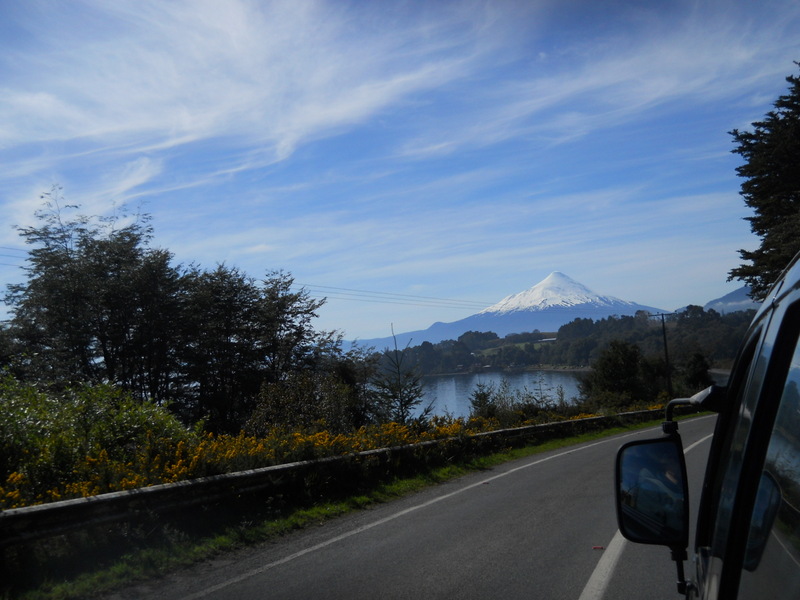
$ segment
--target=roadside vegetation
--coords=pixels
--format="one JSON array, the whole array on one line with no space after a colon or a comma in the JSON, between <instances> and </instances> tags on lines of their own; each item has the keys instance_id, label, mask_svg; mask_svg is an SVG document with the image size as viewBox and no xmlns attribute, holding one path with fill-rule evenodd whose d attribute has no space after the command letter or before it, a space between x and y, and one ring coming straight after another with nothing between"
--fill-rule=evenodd
<instances>
[{"instance_id":1,"label":"roadside vegetation","mask_svg":"<svg viewBox=\"0 0 800 600\"><path fill-rule=\"evenodd\" d=\"M466 455L418 469L412 474L388 474L384 478L353 481L324 497L298 497L291 502L232 499L212 511L191 511L167 517L152 514L140 522L73 533L43 542L27 544L7 549L3 553L1 598L25 600L67 600L97 597L115 590L151 580L182 568L282 536L368 506L393 500L435 484L451 480L473 471L488 469L508 461L636 429L656 426L661 421L653 421L634 426L620 426L520 447L510 447L484 454Z\"/></svg>"},{"instance_id":2,"label":"roadside vegetation","mask_svg":"<svg viewBox=\"0 0 800 600\"><path fill-rule=\"evenodd\" d=\"M503 427L536 424L590 416L571 405L545 404L503 387L496 389L480 388L473 393L474 416L468 419L437 416L422 418L403 424L393 421L363 426L346 433L332 433L322 421L305 428L273 427L259 435L242 431L237 434L213 434L198 426L188 429L170 411L151 402L138 402L111 385L83 386L54 396L8 376L0 380L0 395L4 408L0 424L0 508L7 509L168 483L298 461L353 454L367 450L408 445L426 441L462 437Z\"/></svg>"}]
</instances>

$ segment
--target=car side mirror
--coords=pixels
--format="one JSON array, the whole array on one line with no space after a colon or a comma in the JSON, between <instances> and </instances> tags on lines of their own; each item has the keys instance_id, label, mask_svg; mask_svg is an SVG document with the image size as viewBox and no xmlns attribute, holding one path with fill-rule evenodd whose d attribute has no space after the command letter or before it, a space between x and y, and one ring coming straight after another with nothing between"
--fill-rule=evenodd
<instances>
[{"instance_id":1,"label":"car side mirror","mask_svg":"<svg viewBox=\"0 0 800 600\"><path fill-rule=\"evenodd\" d=\"M669 435L662 438L629 442L620 448L616 461L616 504L619 529L625 538L634 542L667 546L674 550L685 550L688 545L689 511L686 468L682 446L679 435Z\"/></svg>"}]
</instances>

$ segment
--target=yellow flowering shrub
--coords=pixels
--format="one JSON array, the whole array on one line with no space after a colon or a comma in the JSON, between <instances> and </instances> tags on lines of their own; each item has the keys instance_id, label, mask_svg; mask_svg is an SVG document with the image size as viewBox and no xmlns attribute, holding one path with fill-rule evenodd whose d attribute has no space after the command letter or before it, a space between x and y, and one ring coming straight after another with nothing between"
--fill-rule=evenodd
<instances>
[{"instance_id":1,"label":"yellow flowering shrub","mask_svg":"<svg viewBox=\"0 0 800 600\"><path fill-rule=\"evenodd\" d=\"M335 434L328 431L290 432L277 429L267 436L195 434L177 439L156 436L152 431L147 431L136 444L130 446L131 452L124 454L98 447L76 459L68 472L61 472L62 479L42 489L23 472L15 471L8 474L0 487L0 507L9 508L130 489L295 461L352 454L368 450L414 444L423 441L457 437L492 428L487 420L466 422L462 419L450 419L435 417L421 432L408 425L389 423L361 428L349 434ZM23 464L21 468L26 469L32 466Z\"/></svg>"},{"instance_id":2,"label":"yellow flowering shrub","mask_svg":"<svg viewBox=\"0 0 800 600\"><path fill-rule=\"evenodd\" d=\"M136 404L111 387L84 388L59 398L49 397L10 379L0 380L0 510L136 488L298 461L353 454L368 450L406 446L426 441L448 439L458 445L471 434L499 429L501 425L497 418L481 416L467 419L436 416L426 421L416 421L409 424L387 423L362 427L350 433L334 433L326 429L324 421L315 422L310 430L271 429L262 435L217 435L186 429L164 408L148 404ZM595 415L579 414L574 420ZM533 419L517 424L534 424ZM567 417L553 414L553 420Z\"/></svg>"}]
</instances>

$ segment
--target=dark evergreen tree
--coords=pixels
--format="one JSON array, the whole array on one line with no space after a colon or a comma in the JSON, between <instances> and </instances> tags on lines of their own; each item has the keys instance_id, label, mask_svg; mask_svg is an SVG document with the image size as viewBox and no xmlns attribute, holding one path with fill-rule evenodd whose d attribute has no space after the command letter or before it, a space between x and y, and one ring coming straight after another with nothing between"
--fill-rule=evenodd
<instances>
[{"instance_id":1,"label":"dark evergreen tree","mask_svg":"<svg viewBox=\"0 0 800 600\"><path fill-rule=\"evenodd\" d=\"M365 351L355 348L343 353L339 345L341 340L337 338L336 343L324 353L314 366L292 370L279 380L264 383L259 394L258 405L244 428L248 433L263 435L274 429L284 429L325 430L338 433L346 433L377 421L380 411L376 408L374 392L369 383L374 374L375 362Z\"/></svg>"},{"instance_id":2,"label":"dark evergreen tree","mask_svg":"<svg viewBox=\"0 0 800 600\"><path fill-rule=\"evenodd\" d=\"M800 248L800 77L788 76L789 93L778 98L774 104L775 110L769 112L763 121L753 123L753 132L734 129L731 133L737 146L733 151L744 158L745 163L737 169L738 175L746 179L741 185L741 194L755 214L747 218L754 233L761 238L761 245L755 250L740 250L740 256L746 262L730 271L729 278L742 280L752 288L752 298L759 300L764 298L770 287Z\"/></svg>"},{"instance_id":3,"label":"dark evergreen tree","mask_svg":"<svg viewBox=\"0 0 800 600\"><path fill-rule=\"evenodd\" d=\"M70 219L66 216L77 207L65 205L58 186L43 196L45 208L37 212L39 225L19 228L20 234L30 246L26 283L10 286L6 301L12 308L10 334L19 348L22 368L31 377L62 385L80 382L109 382L118 384L141 399L150 398L159 401L167 399L174 358L163 337L167 326L179 318L175 294L180 274L170 264L171 255L166 251L148 248L151 230L146 216L93 219L81 216Z\"/></svg>"},{"instance_id":4,"label":"dark evergreen tree","mask_svg":"<svg viewBox=\"0 0 800 600\"><path fill-rule=\"evenodd\" d=\"M314 365L321 355L337 347L339 335L334 332L317 332L312 325L312 320L317 317L317 310L324 305L325 300L313 300L305 290L293 291L294 279L290 275L281 271L270 271L262 282L259 303L259 327L260 342L267 371L267 381L277 381L285 374L293 370Z\"/></svg>"},{"instance_id":5,"label":"dark evergreen tree","mask_svg":"<svg viewBox=\"0 0 800 600\"><path fill-rule=\"evenodd\" d=\"M258 342L259 328L258 310L259 290L256 283L236 269L220 265L215 270L206 272L195 269L184 278L185 302L185 319L177 327L180 332L182 361L181 378L184 383L184 398L182 406L188 420L205 419L213 431L235 431L239 422L246 419L252 409L261 386L262 358Z\"/></svg>"},{"instance_id":6,"label":"dark evergreen tree","mask_svg":"<svg viewBox=\"0 0 800 600\"><path fill-rule=\"evenodd\" d=\"M590 372L584 377L579 386L583 397L598 400L599 404L614 406L625 406L637 401L645 400L645 391L642 379L642 367L643 359L640 348L634 344L616 340L611 342L594 363Z\"/></svg>"},{"instance_id":7,"label":"dark evergreen tree","mask_svg":"<svg viewBox=\"0 0 800 600\"><path fill-rule=\"evenodd\" d=\"M469 331L458 337L457 341L462 343L472 351L485 349L488 346L499 339L497 334L492 332L485 332Z\"/></svg>"},{"instance_id":8,"label":"dark evergreen tree","mask_svg":"<svg viewBox=\"0 0 800 600\"><path fill-rule=\"evenodd\" d=\"M167 403L189 423L203 418L214 431L238 431L250 417L264 385L284 381L297 371L341 369L341 363L351 358L342 354L339 333L317 332L310 323L325 300L312 300L304 290L293 291L293 278L281 272L270 273L259 283L236 270L221 265L212 271L172 267L170 252L148 247L152 234L148 216L102 218L74 216L75 207L64 204L59 187L44 195L45 204L34 226L18 228L21 235L30 246L26 283L9 286L6 299L13 317L0 336L0 365L27 379L63 388L80 383L110 383L131 392L136 399ZM342 378L336 375L325 388L326 402ZM357 414L359 396L347 410ZM315 375L315 381L328 381Z\"/></svg>"},{"instance_id":9,"label":"dark evergreen tree","mask_svg":"<svg viewBox=\"0 0 800 600\"><path fill-rule=\"evenodd\" d=\"M704 356L699 353L693 353L685 363L683 370L683 377L691 395L714 383L709 373L710 365Z\"/></svg>"},{"instance_id":10,"label":"dark evergreen tree","mask_svg":"<svg viewBox=\"0 0 800 600\"><path fill-rule=\"evenodd\" d=\"M371 383L376 400L375 405L378 412L378 420L384 422L396 422L402 424L408 424L412 419L413 413L423 400L424 394L421 382L421 376L410 363L407 349L403 350L399 349L395 340L393 349L386 349L384 353L376 375ZM429 416L432 406L430 405L424 408L420 417L422 421Z\"/></svg>"}]
</instances>

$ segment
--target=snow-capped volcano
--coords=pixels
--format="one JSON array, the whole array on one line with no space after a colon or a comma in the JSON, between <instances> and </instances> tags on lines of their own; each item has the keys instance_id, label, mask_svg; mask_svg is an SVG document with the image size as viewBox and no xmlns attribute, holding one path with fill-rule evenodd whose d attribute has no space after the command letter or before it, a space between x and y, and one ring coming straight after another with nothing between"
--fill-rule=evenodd
<instances>
[{"instance_id":1,"label":"snow-capped volcano","mask_svg":"<svg viewBox=\"0 0 800 600\"><path fill-rule=\"evenodd\" d=\"M553 272L542 281L525 291L508 296L497 303L483 310L477 314L492 313L507 313L516 311L545 310L552 307L573 307L581 305L589 305L599 307L608 307L631 306L635 304L614 297L598 295L585 286L560 272Z\"/></svg>"},{"instance_id":2,"label":"snow-capped volcano","mask_svg":"<svg viewBox=\"0 0 800 600\"><path fill-rule=\"evenodd\" d=\"M639 310L653 313L666 312L661 309L641 305L609 296L601 296L561 272L553 272L544 280L525 291L508 296L497 303L469 317L450 323L436 322L425 330L396 334L396 341L402 348L408 344L418 345L424 342L438 343L444 340L455 340L468 331L493 332L502 337L512 333L531 332L537 330L541 332L556 332L562 326L578 318L597 320L612 316L635 315ZM362 345L380 348L393 346L393 337L360 341Z\"/></svg>"}]
</instances>

